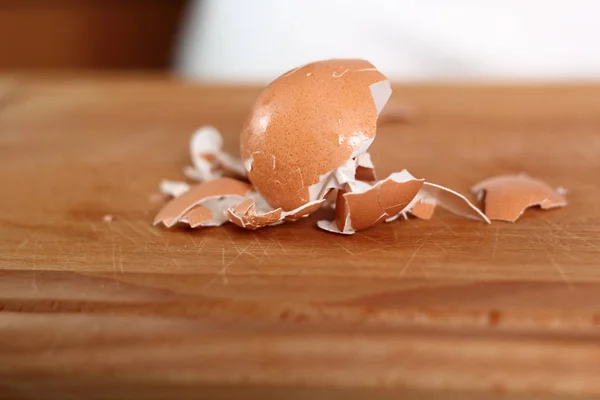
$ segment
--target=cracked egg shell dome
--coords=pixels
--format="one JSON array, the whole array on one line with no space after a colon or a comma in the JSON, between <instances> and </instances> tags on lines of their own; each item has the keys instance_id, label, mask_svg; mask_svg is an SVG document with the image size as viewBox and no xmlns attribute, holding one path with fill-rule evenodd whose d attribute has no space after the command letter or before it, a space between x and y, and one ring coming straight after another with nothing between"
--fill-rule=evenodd
<instances>
[{"instance_id":1,"label":"cracked egg shell dome","mask_svg":"<svg viewBox=\"0 0 600 400\"><path fill-rule=\"evenodd\" d=\"M316 62L291 70L273 81L263 90L256 101L241 133L241 155L250 181L272 207L280 207L285 211L290 211L314 199L309 198L309 186L319 183L321 176L341 166L357 152L368 147L376 135L377 116L385 104L391 92L387 78L368 61L357 59L336 59Z\"/></svg>"}]
</instances>

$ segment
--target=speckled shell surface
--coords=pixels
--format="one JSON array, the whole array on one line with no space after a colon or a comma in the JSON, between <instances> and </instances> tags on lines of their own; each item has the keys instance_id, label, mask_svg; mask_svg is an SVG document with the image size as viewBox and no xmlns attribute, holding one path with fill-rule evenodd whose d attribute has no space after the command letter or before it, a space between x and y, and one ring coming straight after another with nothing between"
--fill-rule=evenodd
<instances>
[{"instance_id":1,"label":"speckled shell surface","mask_svg":"<svg viewBox=\"0 0 600 400\"><path fill-rule=\"evenodd\" d=\"M241 135L241 156L246 166L251 165L248 172L248 178L269 204L275 208L280 207L286 212L301 206L309 201L309 186L318 182L321 175L340 167L365 140L374 139L376 132L377 110L368 86L388 79L366 60L350 59L339 59L316 62L287 72L268 85L258 97L248 118Z\"/></svg>"}]
</instances>

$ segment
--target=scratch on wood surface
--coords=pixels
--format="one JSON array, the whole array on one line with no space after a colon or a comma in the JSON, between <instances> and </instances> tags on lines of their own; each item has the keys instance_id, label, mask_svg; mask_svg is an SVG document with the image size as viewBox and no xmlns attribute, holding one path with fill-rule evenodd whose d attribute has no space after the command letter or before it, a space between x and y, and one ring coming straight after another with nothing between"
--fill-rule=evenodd
<instances>
[{"instance_id":1,"label":"scratch on wood surface","mask_svg":"<svg viewBox=\"0 0 600 400\"><path fill-rule=\"evenodd\" d=\"M385 245L381 247L376 247L367 249L367 250L356 253L356 255L362 256L362 255L373 252L380 251L388 251L388 249L395 249L399 246L397 245L399 244L395 243L390 245Z\"/></svg>"},{"instance_id":2,"label":"scratch on wood surface","mask_svg":"<svg viewBox=\"0 0 600 400\"><path fill-rule=\"evenodd\" d=\"M222 278L224 284L228 284L226 273L227 266L225 263L224 251L224 247L222 247L222 266L220 271ZM239 257L239 254L238 255Z\"/></svg>"},{"instance_id":3,"label":"scratch on wood surface","mask_svg":"<svg viewBox=\"0 0 600 400\"><path fill-rule=\"evenodd\" d=\"M122 243L119 243L119 262L120 272L123 273L124 271L123 262L123 258Z\"/></svg>"},{"instance_id":4,"label":"scratch on wood surface","mask_svg":"<svg viewBox=\"0 0 600 400\"><path fill-rule=\"evenodd\" d=\"M261 256L258 261L258 265L261 265L265 256L266 256L271 245L271 243L268 243L266 247L266 248L263 249L263 252Z\"/></svg>"},{"instance_id":5,"label":"scratch on wood surface","mask_svg":"<svg viewBox=\"0 0 600 400\"><path fill-rule=\"evenodd\" d=\"M32 287L35 291L38 291L38 288L36 280L36 266L35 264L37 264L37 248L38 246L36 241L34 248L34 249L33 257L34 267L32 270L33 274Z\"/></svg>"},{"instance_id":6,"label":"scratch on wood surface","mask_svg":"<svg viewBox=\"0 0 600 400\"><path fill-rule=\"evenodd\" d=\"M414 259L424 245L426 241L426 239L422 241L422 242L416 249L409 258L404 265L399 274L400 277L402 277L408 269Z\"/></svg>"},{"instance_id":7,"label":"scratch on wood surface","mask_svg":"<svg viewBox=\"0 0 600 400\"><path fill-rule=\"evenodd\" d=\"M201 254L207 240L208 239L203 239L201 244L199 248L198 246L196 253L197 251L197 254Z\"/></svg>"},{"instance_id":8,"label":"scratch on wood surface","mask_svg":"<svg viewBox=\"0 0 600 400\"><path fill-rule=\"evenodd\" d=\"M561 232L562 233L572 238L580 241L584 243L598 251L600 251L600 246L595 245L585 238L583 238L568 231L559 225L551 221L546 217L544 217L545 221L550 225Z\"/></svg>"},{"instance_id":9,"label":"scratch on wood surface","mask_svg":"<svg viewBox=\"0 0 600 400\"><path fill-rule=\"evenodd\" d=\"M392 222L392 230L394 237L394 243L397 243L398 238L397 237L396 227L398 225L396 224Z\"/></svg>"},{"instance_id":10,"label":"scratch on wood surface","mask_svg":"<svg viewBox=\"0 0 600 400\"><path fill-rule=\"evenodd\" d=\"M206 239L203 239L201 244L199 246L198 244L191 233L188 233L188 237L193 244L194 248L196 248L196 253L199 254L200 254L202 249L204 246Z\"/></svg>"},{"instance_id":11,"label":"scratch on wood surface","mask_svg":"<svg viewBox=\"0 0 600 400\"><path fill-rule=\"evenodd\" d=\"M132 222L127 219L125 219L125 223L129 226L131 230L138 234L139 236L143 238L147 238L146 232L144 231L139 230L139 228L136 228Z\"/></svg>"},{"instance_id":12,"label":"scratch on wood surface","mask_svg":"<svg viewBox=\"0 0 600 400\"><path fill-rule=\"evenodd\" d=\"M313 253L314 249L314 246L311 245L308 253L309 257L309 258L313 259L315 258Z\"/></svg>"},{"instance_id":13,"label":"scratch on wood surface","mask_svg":"<svg viewBox=\"0 0 600 400\"><path fill-rule=\"evenodd\" d=\"M544 246L544 250L551 264L561 278L570 290L573 290L573 288L570 281L569 281L562 268L554 259L548 250Z\"/></svg>"},{"instance_id":14,"label":"scratch on wood surface","mask_svg":"<svg viewBox=\"0 0 600 400\"><path fill-rule=\"evenodd\" d=\"M437 241L432 240L432 243L441 250L445 253L447 254L447 250L436 242Z\"/></svg>"},{"instance_id":15,"label":"scratch on wood surface","mask_svg":"<svg viewBox=\"0 0 600 400\"><path fill-rule=\"evenodd\" d=\"M286 255L287 253L287 252L283 245L282 245L278 239L274 238L269 238L269 239L277 244L282 250Z\"/></svg>"},{"instance_id":16,"label":"scratch on wood surface","mask_svg":"<svg viewBox=\"0 0 600 400\"><path fill-rule=\"evenodd\" d=\"M248 251L249 248L253 247L253 246L257 241L259 239L254 239L250 244L241 250L242 254L246 254L251 257L255 259L258 259L258 256L257 256L251 252Z\"/></svg>"},{"instance_id":17,"label":"scratch on wood surface","mask_svg":"<svg viewBox=\"0 0 600 400\"><path fill-rule=\"evenodd\" d=\"M442 225L444 225L444 227L454 235L459 235L442 219L439 220Z\"/></svg>"},{"instance_id":18,"label":"scratch on wood surface","mask_svg":"<svg viewBox=\"0 0 600 400\"><path fill-rule=\"evenodd\" d=\"M245 248L241 250L241 252L237 254L234 258L227 263L226 268L230 266L234 262L243 254L246 254L251 255L255 258L257 258L255 255L251 254L246 251L249 247L253 245L254 241L254 240L248 244Z\"/></svg>"},{"instance_id":19,"label":"scratch on wood surface","mask_svg":"<svg viewBox=\"0 0 600 400\"><path fill-rule=\"evenodd\" d=\"M91 220L92 219L88 219L88 222L92 231L96 233L97 231L98 233L98 230L96 226Z\"/></svg>"},{"instance_id":20,"label":"scratch on wood surface","mask_svg":"<svg viewBox=\"0 0 600 400\"><path fill-rule=\"evenodd\" d=\"M35 291L38 291L38 288L36 280L36 270L35 268L31 271L33 272L32 287Z\"/></svg>"},{"instance_id":21,"label":"scratch on wood surface","mask_svg":"<svg viewBox=\"0 0 600 400\"><path fill-rule=\"evenodd\" d=\"M67 263L71 264L72 261L68 255L60 245L58 241L53 242L53 243L56 247L58 250L60 255L64 257L67 262Z\"/></svg>"},{"instance_id":22,"label":"scratch on wood surface","mask_svg":"<svg viewBox=\"0 0 600 400\"><path fill-rule=\"evenodd\" d=\"M29 243L33 238L36 235L44 228L42 227L36 229L32 232L23 240L19 243L15 249L15 250L19 250L21 249ZM51 219L47 222L45 226L51 226L59 218L58 214Z\"/></svg>"},{"instance_id":23,"label":"scratch on wood surface","mask_svg":"<svg viewBox=\"0 0 600 400\"><path fill-rule=\"evenodd\" d=\"M112 245L112 260L113 272L116 273L117 271L116 261L115 254L115 249L116 245L113 238Z\"/></svg>"},{"instance_id":24,"label":"scratch on wood surface","mask_svg":"<svg viewBox=\"0 0 600 400\"><path fill-rule=\"evenodd\" d=\"M499 227L496 227L494 243L492 254L492 259L495 260L496 258L496 253L498 242L499 231Z\"/></svg>"},{"instance_id":25,"label":"scratch on wood surface","mask_svg":"<svg viewBox=\"0 0 600 400\"><path fill-rule=\"evenodd\" d=\"M228 233L226 229L223 230L224 233L227 237L229 241L238 254L239 256L240 252L240 251L238 247L235 243L233 239L229 233Z\"/></svg>"},{"instance_id":26,"label":"scratch on wood surface","mask_svg":"<svg viewBox=\"0 0 600 400\"><path fill-rule=\"evenodd\" d=\"M367 235L364 235L363 238L367 240L369 240L377 244L381 247L386 247L386 245L380 241L377 240Z\"/></svg>"},{"instance_id":27,"label":"scratch on wood surface","mask_svg":"<svg viewBox=\"0 0 600 400\"><path fill-rule=\"evenodd\" d=\"M141 244L137 241L131 237L127 235L118 227L116 222L113 222L109 224L111 231L115 231L122 237L129 240L130 241L135 245L138 247L142 248Z\"/></svg>"},{"instance_id":28,"label":"scratch on wood surface","mask_svg":"<svg viewBox=\"0 0 600 400\"><path fill-rule=\"evenodd\" d=\"M153 226L151 226L147 223L144 221L138 221L138 224L145 228L145 230L149 232L153 235L157 237L160 237L160 235L157 231L157 228Z\"/></svg>"},{"instance_id":29,"label":"scratch on wood surface","mask_svg":"<svg viewBox=\"0 0 600 400\"><path fill-rule=\"evenodd\" d=\"M356 257L356 254L351 251L343 245L340 243L339 243L337 239L333 238L332 240L342 249L353 257Z\"/></svg>"},{"instance_id":30,"label":"scratch on wood surface","mask_svg":"<svg viewBox=\"0 0 600 400\"><path fill-rule=\"evenodd\" d=\"M262 250L263 250L263 246L259 239L259 238L255 233L251 231L251 233L253 237L254 238L261 249Z\"/></svg>"}]
</instances>

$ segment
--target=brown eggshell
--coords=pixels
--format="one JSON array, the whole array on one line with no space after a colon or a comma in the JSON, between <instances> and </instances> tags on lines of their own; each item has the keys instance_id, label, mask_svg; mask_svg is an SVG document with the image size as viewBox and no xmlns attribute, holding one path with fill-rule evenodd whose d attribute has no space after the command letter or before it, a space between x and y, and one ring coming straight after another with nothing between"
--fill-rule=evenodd
<instances>
[{"instance_id":1,"label":"brown eggshell","mask_svg":"<svg viewBox=\"0 0 600 400\"><path fill-rule=\"evenodd\" d=\"M436 206L435 204L422 201L418 201L420 202L415 203L409 211L410 214L422 220L430 220L434 213Z\"/></svg>"},{"instance_id":2,"label":"brown eggshell","mask_svg":"<svg viewBox=\"0 0 600 400\"><path fill-rule=\"evenodd\" d=\"M211 210L207 207L199 205L184 214L183 218L187 219L188 223L189 223L190 227L195 228L202 225L204 223L213 219L213 215Z\"/></svg>"},{"instance_id":3,"label":"brown eggshell","mask_svg":"<svg viewBox=\"0 0 600 400\"><path fill-rule=\"evenodd\" d=\"M397 215L398 214L405 209L414 198L424 184L424 180L410 180L406 182L397 182L390 179L382 182L380 188L380 195L379 202L385 213L389 216Z\"/></svg>"},{"instance_id":4,"label":"brown eggshell","mask_svg":"<svg viewBox=\"0 0 600 400\"><path fill-rule=\"evenodd\" d=\"M364 181L367 182L371 182L376 181L376 175L374 169L366 167L358 166L356 170L356 174L355 176L356 180Z\"/></svg>"},{"instance_id":5,"label":"brown eggshell","mask_svg":"<svg viewBox=\"0 0 600 400\"><path fill-rule=\"evenodd\" d=\"M229 221L243 228L252 230L277 223L282 220L281 215L283 210L279 209L276 209L260 215L256 215L255 202L254 198L249 198L235 207L227 210L227 217Z\"/></svg>"},{"instance_id":6,"label":"brown eggshell","mask_svg":"<svg viewBox=\"0 0 600 400\"><path fill-rule=\"evenodd\" d=\"M543 209L549 209L559 207L564 207L567 203L565 197L559 193L547 184L541 181L530 177L524 174L518 175L506 175L489 178L473 186L472 191L479 196L485 195L485 213L489 219L513 222L517 220L527 208L534 206L539 206Z\"/></svg>"},{"instance_id":7,"label":"brown eggshell","mask_svg":"<svg viewBox=\"0 0 600 400\"><path fill-rule=\"evenodd\" d=\"M193 186L186 192L167 203L159 212L153 221L155 225L161 222L167 227L171 227L176 223L190 210L205 200L212 197L227 196L239 196L241 201L243 197L248 193L251 187L248 183L229 178L221 178Z\"/></svg>"},{"instance_id":8,"label":"brown eggshell","mask_svg":"<svg viewBox=\"0 0 600 400\"><path fill-rule=\"evenodd\" d=\"M346 225L350 224L349 213L350 212L347 201L346 202L345 194L349 193L350 189L348 185L346 185L346 188L338 190L336 198L335 217L334 221L337 228L340 232L346 231ZM352 230L349 225L347 229Z\"/></svg>"},{"instance_id":9,"label":"brown eggshell","mask_svg":"<svg viewBox=\"0 0 600 400\"><path fill-rule=\"evenodd\" d=\"M384 106L374 101L370 86L379 82L386 82L386 77L365 60L341 59L316 62L293 70L281 76L267 86L259 96L241 134L241 155L248 172L249 179L272 207L280 207L285 211L293 210L310 201L308 187L319 182L320 176L336 169L349 160L353 152L375 137L378 108Z\"/></svg>"},{"instance_id":10,"label":"brown eggshell","mask_svg":"<svg viewBox=\"0 0 600 400\"><path fill-rule=\"evenodd\" d=\"M423 185L423 180L412 177L405 181L394 180L401 175L394 174L381 181L364 191L351 191L351 186L347 184L345 189L338 191L335 214L335 225L325 221L319 221L319 226L323 229L337 233L351 233L355 231L365 229L400 213L411 203Z\"/></svg>"},{"instance_id":11,"label":"brown eggshell","mask_svg":"<svg viewBox=\"0 0 600 400\"><path fill-rule=\"evenodd\" d=\"M240 227L253 230L285 221L295 221L304 217L319 209L325 200L308 203L301 207L288 213L284 213L281 208L275 209L262 214L257 214L256 210L256 206L254 198L249 198L238 205L227 210L226 214L229 221Z\"/></svg>"}]
</instances>

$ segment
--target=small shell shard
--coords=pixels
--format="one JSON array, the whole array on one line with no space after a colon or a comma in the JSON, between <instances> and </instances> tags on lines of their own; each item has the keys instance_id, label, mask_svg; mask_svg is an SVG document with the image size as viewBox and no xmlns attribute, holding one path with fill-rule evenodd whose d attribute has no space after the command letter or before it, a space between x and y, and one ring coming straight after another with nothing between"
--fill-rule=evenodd
<instances>
[{"instance_id":1,"label":"small shell shard","mask_svg":"<svg viewBox=\"0 0 600 400\"><path fill-rule=\"evenodd\" d=\"M190 143L190 154L193 166L188 166L184 168L184 174L190 179L202 182L217 179L225 174L237 177L244 178L246 174L244 167L241 161L222 151L223 141L219 132L213 126L204 126L197 130L192 136Z\"/></svg>"},{"instance_id":2,"label":"small shell shard","mask_svg":"<svg viewBox=\"0 0 600 400\"><path fill-rule=\"evenodd\" d=\"M204 206L198 205L186 213L182 219L186 219L191 228L195 228L201 226L202 226L213 219L213 215L210 209Z\"/></svg>"},{"instance_id":3,"label":"small shell shard","mask_svg":"<svg viewBox=\"0 0 600 400\"><path fill-rule=\"evenodd\" d=\"M466 197L459 193L443 186L427 182L425 182L419 194L418 198L430 198L434 200L437 206L444 208L457 215L472 219L485 221L486 223L490 223L490 221L486 215L469 201Z\"/></svg>"},{"instance_id":4,"label":"small shell shard","mask_svg":"<svg viewBox=\"0 0 600 400\"><path fill-rule=\"evenodd\" d=\"M190 185L184 182L166 180L162 180L160 184L159 191L163 194L170 197L177 197L190 190Z\"/></svg>"},{"instance_id":5,"label":"small shell shard","mask_svg":"<svg viewBox=\"0 0 600 400\"><path fill-rule=\"evenodd\" d=\"M481 199L485 200L485 213L490 219L503 221L514 222L523 214L525 210L533 206L538 206L543 209L548 209L567 206L567 201L563 194L541 181L524 174L519 175L505 175L489 178L473 186L471 190Z\"/></svg>"},{"instance_id":6,"label":"small shell shard","mask_svg":"<svg viewBox=\"0 0 600 400\"><path fill-rule=\"evenodd\" d=\"M435 212L436 205L434 201L435 200L423 199L414 204L409 211L409 213L419 219L424 220L430 220Z\"/></svg>"},{"instance_id":7,"label":"small shell shard","mask_svg":"<svg viewBox=\"0 0 600 400\"><path fill-rule=\"evenodd\" d=\"M199 205L203 205L209 208L215 220L212 225L219 225L226 219L221 217L226 208L230 207L232 202L241 202L246 194L250 191L250 185L246 183L229 178L220 178L191 187L188 191L168 202L159 212L153 221L155 225L162 222L166 227L170 227L181 221L188 212Z\"/></svg>"}]
</instances>

